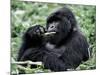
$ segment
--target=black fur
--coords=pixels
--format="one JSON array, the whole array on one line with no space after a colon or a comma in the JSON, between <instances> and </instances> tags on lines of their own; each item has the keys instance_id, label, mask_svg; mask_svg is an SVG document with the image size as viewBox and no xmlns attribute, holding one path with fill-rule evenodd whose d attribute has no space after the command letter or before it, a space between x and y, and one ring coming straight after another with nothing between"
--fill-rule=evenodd
<instances>
[{"instance_id":1,"label":"black fur","mask_svg":"<svg viewBox=\"0 0 100 75\"><path fill-rule=\"evenodd\" d=\"M77 68L82 61L84 61L88 60L89 56L89 49L88 51L89 46L86 39L83 34L82 34L77 26L77 23L75 17L71 11L70 9L63 7L65 8L62 8L49 15L47 19L46 29L41 26L37 25L29 28L26 32L23 39L24 39L23 42L22 46L19 52L18 59L18 61L23 61L27 60L36 61L42 61L44 65L44 67L50 69L52 71L66 71L68 69L73 69ZM44 33L48 33L46 32L56 32L56 33L50 36L46 37L43 36ZM43 28L43 31L41 31L41 28ZM38 30L40 32L35 32Z\"/></svg>"}]
</instances>

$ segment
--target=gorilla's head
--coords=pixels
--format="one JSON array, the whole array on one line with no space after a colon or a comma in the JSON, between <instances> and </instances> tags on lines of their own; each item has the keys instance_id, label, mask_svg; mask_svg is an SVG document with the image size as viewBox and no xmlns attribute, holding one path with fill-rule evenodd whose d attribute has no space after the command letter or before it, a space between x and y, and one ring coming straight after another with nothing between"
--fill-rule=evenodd
<instances>
[{"instance_id":1,"label":"gorilla's head","mask_svg":"<svg viewBox=\"0 0 100 75\"><path fill-rule=\"evenodd\" d=\"M58 10L50 14L50 16L48 16L47 21L46 28L48 33L49 32L56 32L56 33L52 35L54 36L51 36L49 40L51 41L49 42L56 44L60 42L62 40L66 38L67 38L67 36L71 33L69 32L73 31L73 29L77 27L76 25L76 23L77 25L76 20L73 14L70 10L71 9L69 9L65 7L61 8Z\"/></svg>"}]
</instances>

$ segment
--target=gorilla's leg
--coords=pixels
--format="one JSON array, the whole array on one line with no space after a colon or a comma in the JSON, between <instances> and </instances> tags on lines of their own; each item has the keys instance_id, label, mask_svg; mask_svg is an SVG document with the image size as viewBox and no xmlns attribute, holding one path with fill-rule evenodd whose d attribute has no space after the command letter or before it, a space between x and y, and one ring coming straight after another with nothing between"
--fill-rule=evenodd
<instances>
[{"instance_id":1,"label":"gorilla's leg","mask_svg":"<svg viewBox=\"0 0 100 75\"><path fill-rule=\"evenodd\" d=\"M31 49L27 49L24 53L20 60L21 61L31 60L32 61L41 61L41 60L43 56L41 55L43 55L43 51L41 49L35 48L29 48Z\"/></svg>"},{"instance_id":2,"label":"gorilla's leg","mask_svg":"<svg viewBox=\"0 0 100 75\"><path fill-rule=\"evenodd\" d=\"M50 53L50 54L45 55L43 59L44 67L51 70L52 71L57 71L55 72L60 71L66 71L67 69L64 62L61 60L60 61L60 57L59 59L56 55Z\"/></svg>"}]
</instances>

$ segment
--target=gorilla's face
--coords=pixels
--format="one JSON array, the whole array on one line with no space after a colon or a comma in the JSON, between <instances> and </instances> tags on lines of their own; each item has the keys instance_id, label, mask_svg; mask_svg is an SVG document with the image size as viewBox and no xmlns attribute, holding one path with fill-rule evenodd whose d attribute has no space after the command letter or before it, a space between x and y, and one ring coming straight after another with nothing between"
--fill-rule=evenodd
<instances>
[{"instance_id":1,"label":"gorilla's face","mask_svg":"<svg viewBox=\"0 0 100 75\"><path fill-rule=\"evenodd\" d=\"M54 42L58 43L69 35L72 30L77 27L76 25L77 23L73 14L69 9L65 9L63 8L61 9L56 11L52 13L50 13L52 14L48 16L47 21L46 28L47 32L57 32L55 34L51 34L52 36L50 38L50 42Z\"/></svg>"},{"instance_id":2,"label":"gorilla's face","mask_svg":"<svg viewBox=\"0 0 100 75\"><path fill-rule=\"evenodd\" d=\"M52 41L55 45L55 43L59 43L63 38L65 38L70 30L71 26L69 21L66 19L68 18L62 17L55 16L57 17L53 16L49 18L47 22L47 32L55 32L55 34L51 34L49 39L51 43Z\"/></svg>"}]
</instances>

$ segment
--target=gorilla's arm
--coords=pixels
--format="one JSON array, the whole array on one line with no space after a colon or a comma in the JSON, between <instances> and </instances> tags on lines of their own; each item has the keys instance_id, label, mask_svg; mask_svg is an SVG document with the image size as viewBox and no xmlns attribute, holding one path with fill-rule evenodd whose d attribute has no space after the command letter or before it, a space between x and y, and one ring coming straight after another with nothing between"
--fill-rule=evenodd
<instances>
[{"instance_id":1,"label":"gorilla's arm","mask_svg":"<svg viewBox=\"0 0 100 75\"><path fill-rule=\"evenodd\" d=\"M29 28L28 29L25 33L22 39L23 39L22 42L22 43L21 47L19 51L17 60L20 61L20 60L23 55L25 51L31 48L33 48L40 47L42 44L42 39L43 41L41 34L43 34L45 31L44 27L40 26L41 25L37 25Z\"/></svg>"}]
</instances>

